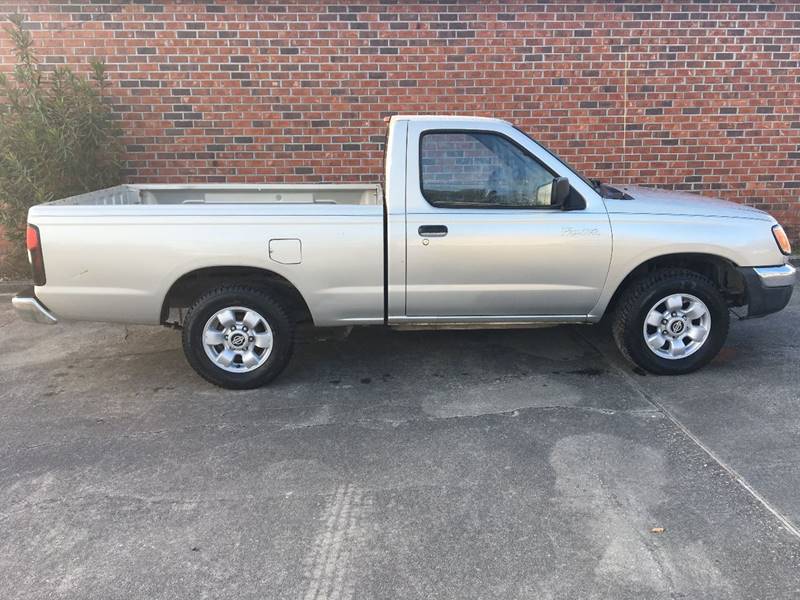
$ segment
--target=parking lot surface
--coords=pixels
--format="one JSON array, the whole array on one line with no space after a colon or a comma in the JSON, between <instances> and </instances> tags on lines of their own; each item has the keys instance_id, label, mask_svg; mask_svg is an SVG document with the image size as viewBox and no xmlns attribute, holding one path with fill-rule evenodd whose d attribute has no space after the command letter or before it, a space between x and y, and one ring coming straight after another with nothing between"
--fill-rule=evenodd
<instances>
[{"instance_id":1,"label":"parking lot surface","mask_svg":"<svg viewBox=\"0 0 800 600\"><path fill-rule=\"evenodd\" d=\"M203 382L184 364L177 332L164 329L76 323L40 327L16 321L7 295L0 302L0 598L368 598L637 598L797 598L800 592L800 354L800 292L786 311L764 319L735 323L721 356L699 374L670 378L639 375L623 362L601 327L562 327L542 330L414 332L362 329L343 340L316 341L306 332L287 372L270 387L246 392L223 391Z\"/></svg>"}]
</instances>

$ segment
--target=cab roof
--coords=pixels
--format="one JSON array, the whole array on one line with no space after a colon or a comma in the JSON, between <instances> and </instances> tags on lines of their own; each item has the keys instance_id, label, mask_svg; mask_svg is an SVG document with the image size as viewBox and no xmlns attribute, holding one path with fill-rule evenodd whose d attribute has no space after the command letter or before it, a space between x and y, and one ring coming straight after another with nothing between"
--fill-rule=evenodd
<instances>
[{"instance_id":1,"label":"cab roof","mask_svg":"<svg viewBox=\"0 0 800 600\"><path fill-rule=\"evenodd\" d=\"M397 115L393 115L390 120L393 121L405 120L422 121L430 121L435 120L439 121L443 120L450 121L461 121L468 120L486 122L501 124L512 125L507 121L497 118L466 115L410 115L401 114Z\"/></svg>"}]
</instances>

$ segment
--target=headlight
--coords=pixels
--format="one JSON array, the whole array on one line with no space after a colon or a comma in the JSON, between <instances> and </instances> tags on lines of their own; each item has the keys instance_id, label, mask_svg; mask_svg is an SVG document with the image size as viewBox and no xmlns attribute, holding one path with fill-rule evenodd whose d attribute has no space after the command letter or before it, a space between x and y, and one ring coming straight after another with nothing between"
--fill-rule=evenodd
<instances>
[{"instance_id":1,"label":"headlight","mask_svg":"<svg viewBox=\"0 0 800 600\"><path fill-rule=\"evenodd\" d=\"M791 245L787 236L781 225L776 225L772 227L772 232L778 246L781 251L784 255L791 255Z\"/></svg>"}]
</instances>

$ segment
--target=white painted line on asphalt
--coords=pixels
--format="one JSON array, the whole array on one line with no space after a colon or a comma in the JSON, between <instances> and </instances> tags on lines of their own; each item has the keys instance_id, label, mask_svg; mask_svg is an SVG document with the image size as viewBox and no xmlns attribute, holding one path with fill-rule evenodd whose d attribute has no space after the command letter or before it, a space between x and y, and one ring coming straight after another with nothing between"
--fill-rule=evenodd
<instances>
[{"instance_id":1,"label":"white painted line on asphalt","mask_svg":"<svg viewBox=\"0 0 800 600\"><path fill-rule=\"evenodd\" d=\"M723 460L711 449L698 438L682 423L677 419L655 399L650 399L651 403L658 408L697 445L716 462L733 478L761 504L780 521L785 529L800 539L800 529L793 524L789 518L784 515L776 508L763 496L741 475L732 467Z\"/></svg>"},{"instance_id":2,"label":"white painted line on asphalt","mask_svg":"<svg viewBox=\"0 0 800 600\"><path fill-rule=\"evenodd\" d=\"M738 483L759 503L778 520L787 531L800 539L800 529L786 516L777 509L763 496L740 474L723 460L685 425L670 412L666 407L643 388L639 384L629 373L607 357L593 342L580 333L577 334L602 357L612 370L620 376L646 401L653 405L657 410L663 414L691 440Z\"/></svg>"}]
</instances>

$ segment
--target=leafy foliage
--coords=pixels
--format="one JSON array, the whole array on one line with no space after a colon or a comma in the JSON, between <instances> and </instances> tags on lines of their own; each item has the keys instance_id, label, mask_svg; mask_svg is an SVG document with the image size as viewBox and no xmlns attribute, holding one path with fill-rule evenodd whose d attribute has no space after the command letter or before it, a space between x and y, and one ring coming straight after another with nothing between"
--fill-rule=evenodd
<instances>
[{"instance_id":1,"label":"leafy foliage","mask_svg":"<svg viewBox=\"0 0 800 600\"><path fill-rule=\"evenodd\" d=\"M108 84L104 64L98 60L91 63L92 71L89 76L78 75L68 67L60 67L50 70L43 68L37 58L31 33L24 28L24 18L18 14L9 18L11 25L5 28L14 45L17 60L12 74L0 76L0 222L8 238L21 250L24 238L28 208L35 204L118 184L121 179L122 157L121 131L104 96Z\"/></svg>"}]
</instances>

